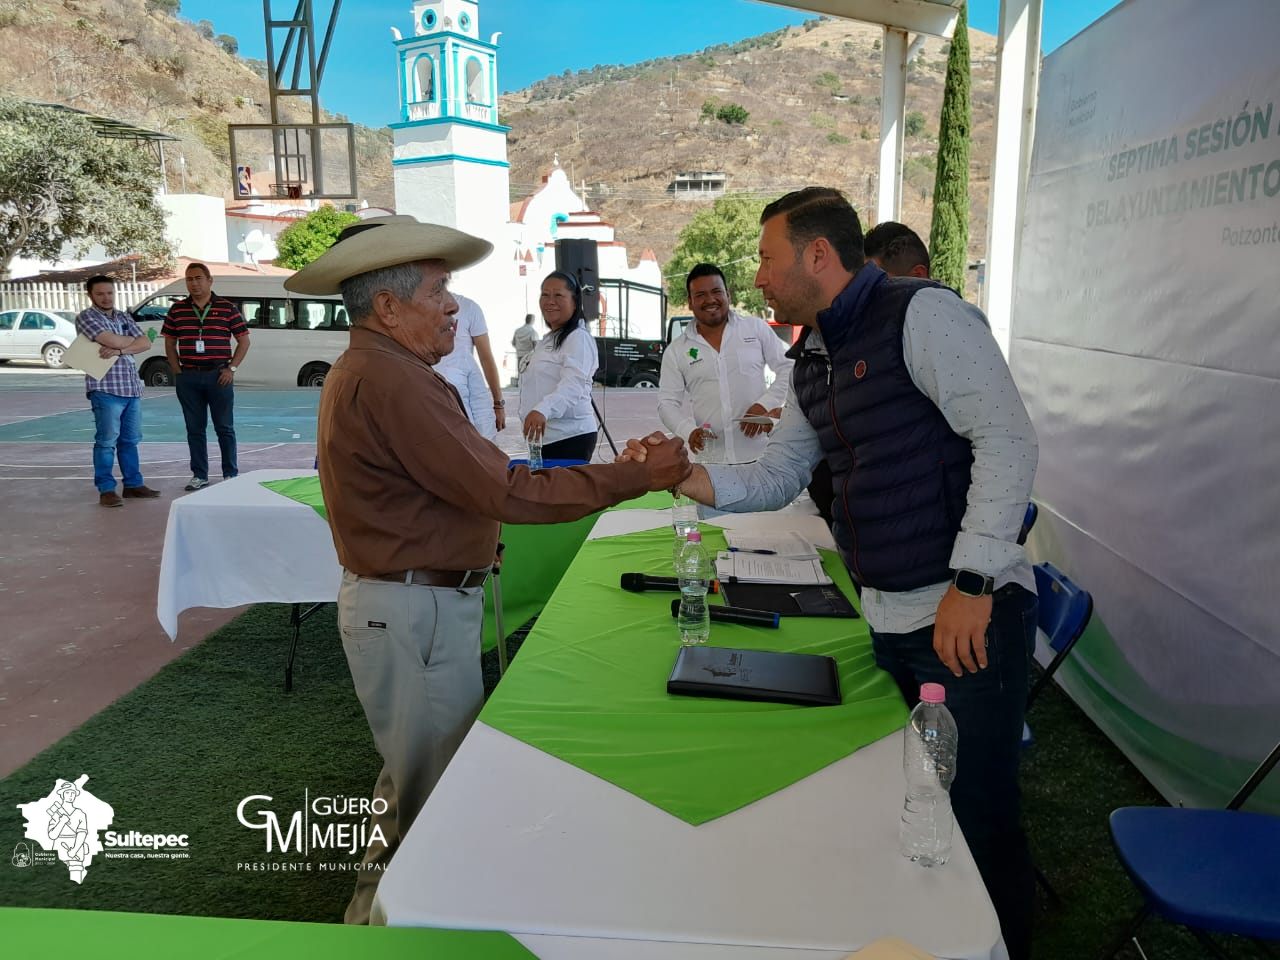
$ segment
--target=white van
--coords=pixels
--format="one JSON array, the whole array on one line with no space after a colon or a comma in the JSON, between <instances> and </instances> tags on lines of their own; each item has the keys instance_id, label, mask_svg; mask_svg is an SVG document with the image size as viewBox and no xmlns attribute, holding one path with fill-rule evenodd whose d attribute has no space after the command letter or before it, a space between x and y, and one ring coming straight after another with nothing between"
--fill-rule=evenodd
<instances>
[{"instance_id":1,"label":"white van","mask_svg":"<svg viewBox=\"0 0 1280 960\"><path fill-rule=\"evenodd\" d=\"M295 294L283 289L284 277L213 277L213 293L236 304L250 330L251 348L236 377L237 385L321 387L331 365L349 344L349 325L347 313L340 296L322 297ZM154 345L149 353L136 355L140 376L148 386L171 386L174 380L159 333L170 306L177 300L187 296L185 281L175 281L129 310Z\"/></svg>"}]
</instances>

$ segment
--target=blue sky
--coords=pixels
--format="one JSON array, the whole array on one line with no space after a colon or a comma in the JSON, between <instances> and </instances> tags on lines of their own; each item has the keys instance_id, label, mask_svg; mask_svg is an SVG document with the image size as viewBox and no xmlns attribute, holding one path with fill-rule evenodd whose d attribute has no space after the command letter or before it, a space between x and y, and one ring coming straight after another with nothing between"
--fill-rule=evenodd
<instances>
[{"instance_id":1,"label":"blue sky","mask_svg":"<svg viewBox=\"0 0 1280 960\"><path fill-rule=\"evenodd\" d=\"M499 30L499 82L504 91L519 89L548 75L603 64L627 64L728 42L802 22L810 15L747 0L644 0L640 3L602 0L481 0L479 23L482 38ZM390 27L398 27L405 36L411 35L410 0L347 0L341 10L320 98L325 108L372 126L382 126L397 119L397 91ZM241 55L263 59L265 50L261 0L182 0L181 14L189 21L212 20L216 31L238 37ZM1043 47L1049 53L1114 6L1119 0L1045 0ZM988 34L997 31L999 0L970 0L970 24ZM272 0L277 17L292 11L293 0ZM330 0L315 0L316 15L327 15Z\"/></svg>"}]
</instances>

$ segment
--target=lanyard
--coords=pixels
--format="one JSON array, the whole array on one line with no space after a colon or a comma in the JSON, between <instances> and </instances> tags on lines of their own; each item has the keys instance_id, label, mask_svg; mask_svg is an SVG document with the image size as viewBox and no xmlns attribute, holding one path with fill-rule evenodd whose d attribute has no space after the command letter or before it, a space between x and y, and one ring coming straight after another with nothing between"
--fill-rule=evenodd
<instances>
[{"instance_id":1,"label":"lanyard","mask_svg":"<svg viewBox=\"0 0 1280 960\"><path fill-rule=\"evenodd\" d=\"M210 300L198 315L200 325L199 338L203 340L203 326L204 328L206 318L212 306L212 300ZM196 309L194 303L192 303L193 311L194 313Z\"/></svg>"}]
</instances>

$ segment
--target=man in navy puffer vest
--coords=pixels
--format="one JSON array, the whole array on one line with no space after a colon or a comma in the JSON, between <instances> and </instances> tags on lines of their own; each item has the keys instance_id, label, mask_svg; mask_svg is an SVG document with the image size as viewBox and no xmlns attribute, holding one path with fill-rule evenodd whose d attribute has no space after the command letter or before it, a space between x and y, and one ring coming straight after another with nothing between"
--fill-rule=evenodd
<instances>
[{"instance_id":1,"label":"man in navy puffer vest","mask_svg":"<svg viewBox=\"0 0 1280 960\"><path fill-rule=\"evenodd\" d=\"M838 190L810 187L775 200L763 211L757 284L779 320L807 328L793 349L792 395L761 459L752 465L698 465L680 490L703 503L734 512L779 509L804 489L814 465L826 457L833 474L832 530L841 555L859 585L878 664L893 675L911 707L923 682L941 682L959 730L958 772L951 792L955 814L992 898L1012 960L1028 958L1035 879L1020 822L1017 770L1037 612L1033 571L1017 538L1031 491L1038 451L1034 431L1005 361L982 313L947 288L928 280L891 277L863 256L862 232L856 213ZM625 456L643 457L644 443L632 440Z\"/></svg>"}]
</instances>

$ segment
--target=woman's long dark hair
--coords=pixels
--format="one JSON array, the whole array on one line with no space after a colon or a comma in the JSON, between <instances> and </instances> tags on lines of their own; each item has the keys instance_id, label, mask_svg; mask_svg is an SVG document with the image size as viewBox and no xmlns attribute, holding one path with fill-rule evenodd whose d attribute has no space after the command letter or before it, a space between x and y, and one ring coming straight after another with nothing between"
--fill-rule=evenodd
<instances>
[{"instance_id":1,"label":"woman's long dark hair","mask_svg":"<svg viewBox=\"0 0 1280 960\"><path fill-rule=\"evenodd\" d=\"M576 329L585 324L585 316L582 309L580 288L576 279L571 274L557 270L547 275L543 282L549 279L557 279L564 283L574 300L575 308L572 316L563 326L551 334L554 344L554 349L559 350L568 336Z\"/></svg>"}]
</instances>

